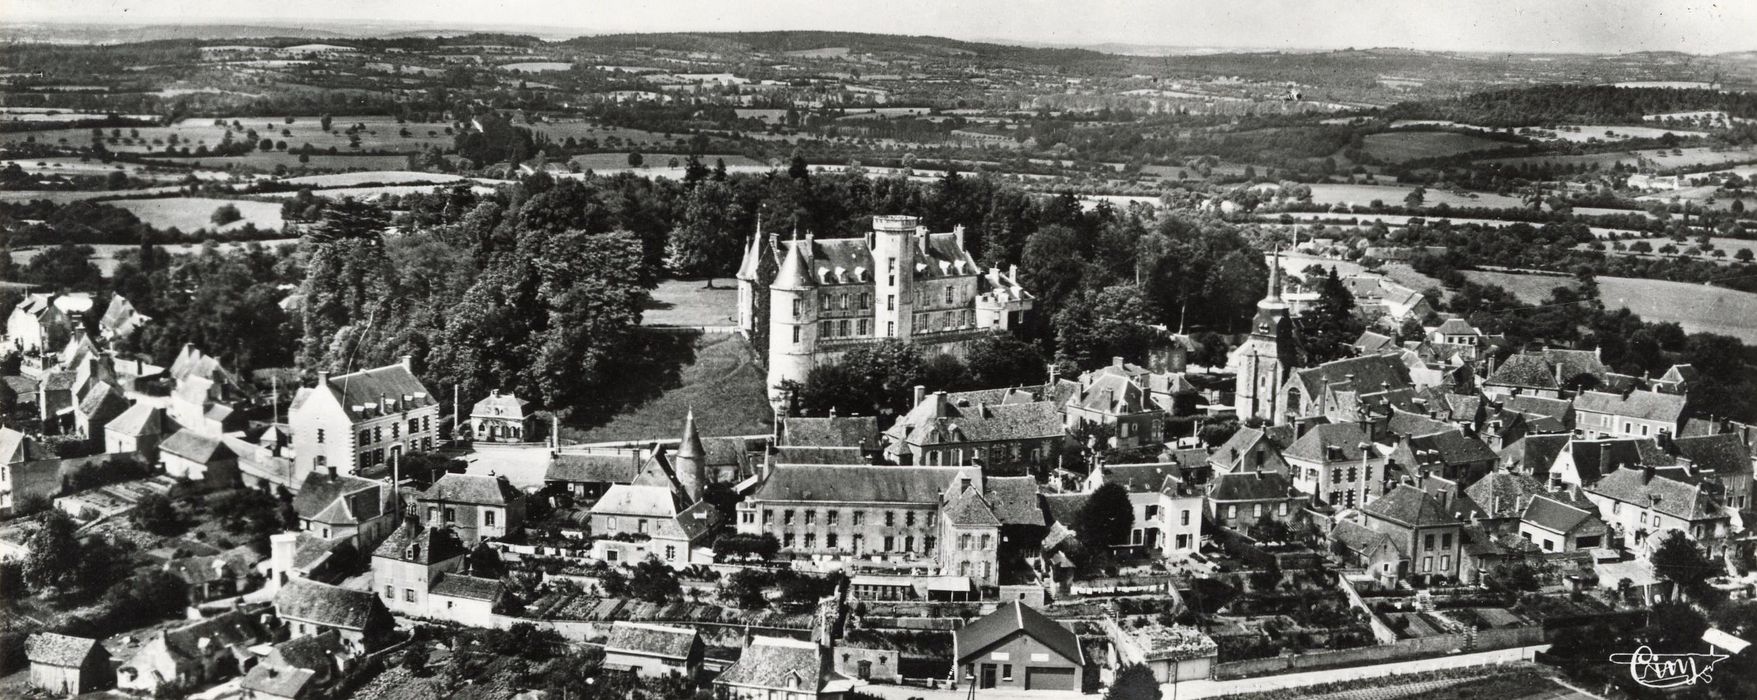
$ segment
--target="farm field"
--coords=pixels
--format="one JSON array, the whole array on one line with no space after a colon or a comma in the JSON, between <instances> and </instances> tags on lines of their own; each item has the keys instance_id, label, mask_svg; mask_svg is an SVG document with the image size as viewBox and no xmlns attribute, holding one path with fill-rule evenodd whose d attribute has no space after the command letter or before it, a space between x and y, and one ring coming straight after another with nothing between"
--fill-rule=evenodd
<instances>
[{"instance_id":1,"label":"farm field","mask_svg":"<svg viewBox=\"0 0 1757 700\"><path fill-rule=\"evenodd\" d=\"M568 162L579 164L581 170L592 170L599 173L630 171L638 170L643 173L650 170L662 170L669 169L669 160L676 159L681 167L687 158L687 154L675 153L643 153L643 168L631 168L628 164L628 153L624 152L596 153L575 156ZM745 156L732 154L718 155L709 154L701 157L704 164L710 168L714 167L716 159L723 160L730 169L740 166L751 167L760 167L766 170L769 165Z\"/></svg>"},{"instance_id":2,"label":"farm field","mask_svg":"<svg viewBox=\"0 0 1757 700\"><path fill-rule=\"evenodd\" d=\"M322 188L331 187L346 187L370 184L450 183L466 179L460 176L441 173L428 173L409 171L388 170L302 176L287 178L280 181L290 185Z\"/></svg>"},{"instance_id":3,"label":"farm field","mask_svg":"<svg viewBox=\"0 0 1757 700\"><path fill-rule=\"evenodd\" d=\"M1542 134L1535 137L1541 140L1582 143L1596 140L1610 142L1634 139L1647 139L1658 138L1670 133L1679 137L1690 137L1707 135L1702 132L1676 129L1623 125L1569 125L1574 129L1568 131L1554 130L1543 130Z\"/></svg>"},{"instance_id":4,"label":"farm field","mask_svg":"<svg viewBox=\"0 0 1757 700\"><path fill-rule=\"evenodd\" d=\"M1503 228L1512 226L1522 222L1500 220L1433 215L1419 216L1384 214L1350 214L1339 212L1288 212L1266 215L1267 221L1285 217L1298 221L1328 221L1334 219L1353 219L1360 222L1354 225L1369 225L1377 220L1389 226L1406 226L1411 219L1422 218L1429 222L1445 220L1455 225L1471 224ZM1602 238L1614 234L1618 236L1629 234L1646 235L1646 232L1637 232L1632 230L1601 227L1588 227L1596 237Z\"/></svg>"},{"instance_id":5,"label":"farm field","mask_svg":"<svg viewBox=\"0 0 1757 700\"><path fill-rule=\"evenodd\" d=\"M1346 276L1364 273L1366 269L1357 263L1349 261L1285 252L1281 256L1281 267L1286 274L1302 275L1305 268L1314 265L1335 269L1339 276ZM1381 268L1381 274L1398 283L1415 290L1420 291L1429 288L1441 288L1439 281L1420 273L1401 263L1388 263ZM1270 256L1265 256L1266 263Z\"/></svg>"},{"instance_id":6,"label":"farm field","mask_svg":"<svg viewBox=\"0 0 1757 700\"><path fill-rule=\"evenodd\" d=\"M604 125L594 121L578 120L575 121L545 122L532 126L534 131L546 134L553 140L564 140L570 136L578 140L589 138L594 139L602 143L613 137L621 142L642 145L666 145L673 144L684 135L672 134L669 140L662 133Z\"/></svg>"},{"instance_id":7,"label":"farm field","mask_svg":"<svg viewBox=\"0 0 1757 700\"><path fill-rule=\"evenodd\" d=\"M1317 203L1366 206L1376 199L1390 206L1402 206L1405 198L1415 187L1398 185L1312 184L1312 201ZM1518 208L1524 205L1519 198L1489 193L1470 193L1475 196L1464 196L1436 188L1428 188L1425 197L1425 205L1430 207L1442 203L1458 207Z\"/></svg>"},{"instance_id":8,"label":"farm field","mask_svg":"<svg viewBox=\"0 0 1757 700\"><path fill-rule=\"evenodd\" d=\"M194 197L118 200L109 203L132 212L142 221L159 229L176 228L186 233L204 230L223 232L253 224L259 229L278 230L284 226L279 203ZM215 226L210 219L216 209L227 204L235 205L243 216L241 220L222 226Z\"/></svg>"},{"instance_id":9,"label":"farm field","mask_svg":"<svg viewBox=\"0 0 1757 700\"><path fill-rule=\"evenodd\" d=\"M309 163L300 163L298 154L282 152L267 153L258 151L243 156L225 157L189 157L163 158L168 162L186 165L191 167L224 168L243 167L271 171L281 165L293 172L308 171L389 170L403 169L410 165L405 155L344 155L314 154L309 157Z\"/></svg>"},{"instance_id":10,"label":"farm field","mask_svg":"<svg viewBox=\"0 0 1757 700\"><path fill-rule=\"evenodd\" d=\"M1682 168L1724 164L1737 164L1757 162L1757 148L1731 149L1716 149L1704 147L1680 149L1679 155L1673 155L1671 151L1657 150L1636 152L1641 156L1652 162L1653 166L1662 172Z\"/></svg>"},{"instance_id":11,"label":"farm field","mask_svg":"<svg viewBox=\"0 0 1757 700\"><path fill-rule=\"evenodd\" d=\"M1660 202L1687 201L1699 206L1716 210L1729 210L1734 202L1741 198L1719 196L1717 187L1711 186L1689 187L1672 191L1664 191L1635 198L1640 202ZM1757 197L1747 197L1746 206L1751 206L1753 201L1757 201Z\"/></svg>"},{"instance_id":12,"label":"farm field","mask_svg":"<svg viewBox=\"0 0 1757 700\"><path fill-rule=\"evenodd\" d=\"M226 180L234 177L234 173L218 170L196 170L117 162L107 163L70 157L53 157L47 158L0 160L0 169L15 164L27 173L72 176L106 175L111 172L121 171L134 178L167 181L181 181L191 175L203 180Z\"/></svg>"},{"instance_id":13,"label":"farm field","mask_svg":"<svg viewBox=\"0 0 1757 700\"><path fill-rule=\"evenodd\" d=\"M13 202L25 202L43 200L61 204L77 201L90 200L111 199L119 197L131 197L154 194L174 194L182 190L175 185L134 190L62 191L26 190L0 191L0 201Z\"/></svg>"},{"instance_id":14,"label":"farm field","mask_svg":"<svg viewBox=\"0 0 1757 700\"><path fill-rule=\"evenodd\" d=\"M536 73L558 71L565 71L571 69L573 64L566 62L523 62L500 65L496 67L502 70L530 73Z\"/></svg>"},{"instance_id":15,"label":"farm field","mask_svg":"<svg viewBox=\"0 0 1757 700\"><path fill-rule=\"evenodd\" d=\"M138 249L138 245L128 244L99 244L91 246L94 250L92 261L105 276L113 273L118 263L118 256L125 251L133 251ZM200 252L204 244L196 243L162 244L160 248L174 255L193 254ZM41 250L41 248L14 249L11 254L14 262L20 265L25 264ZM276 246L297 245L299 238L280 238L254 242L264 246ZM215 243L217 250L228 250L246 247L253 242L228 241Z\"/></svg>"},{"instance_id":16,"label":"farm field","mask_svg":"<svg viewBox=\"0 0 1757 700\"><path fill-rule=\"evenodd\" d=\"M450 146L454 138L445 132L454 126L449 123L397 123L393 116L337 116L333 118L330 133L322 131L319 117L296 117L294 123L286 123L284 117L257 116L234 119L245 129L256 129L259 138L286 141L290 150L297 150L307 143L322 152L333 146L342 151L352 151L346 129L356 124L365 124L366 130L360 133L362 151L387 150L401 152L419 151L425 145ZM131 127L105 131L105 147L111 151L141 153L163 151L172 135L177 138L179 147L215 146L221 142L228 128L215 125L213 119L189 118L168 126ZM0 144L25 142L87 144L93 139L90 129L57 129L41 131L0 134ZM242 141L248 133L232 130L233 138ZM400 136L402 128L411 132L409 137Z\"/></svg>"},{"instance_id":17,"label":"farm field","mask_svg":"<svg viewBox=\"0 0 1757 700\"><path fill-rule=\"evenodd\" d=\"M1757 256L1757 241L1751 240L1716 236L1709 239L1710 244L1716 249L1725 251L1729 258L1737 253L1740 249L1750 250ZM1662 246L1669 244L1674 245L1681 249L1694 248L1696 244L1696 237L1691 237L1684 243L1677 243L1670 238L1662 236L1655 236L1646 238L1627 240L1621 240L1622 244L1629 245L1639 241L1645 241L1656 250ZM1618 254L1618 251L1606 250L1607 254Z\"/></svg>"},{"instance_id":18,"label":"farm field","mask_svg":"<svg viewBox=\"0 0 1757 700\"><path fill-rule=\"evenodd\" d=\"M652 303L643 311L642 324L652 326L730 326L736 323L737 288L735 280L727 278L714 279L715 289L705 289L706 280L664 280L652 293Z\"/></svg>"},{"instance_id":19,"label":"farm field","mask_svg":"<svg viewBox=\"0 0 1757 700\"><path fill-rule=\"evenodd\" d=\"M1394 131L1395 132L1370 134L1364 138L1365 150L1376 159L1389 162L1401 162L1418 159L1441 157L1476 151L1517 147L1516 144L1473 135L1450 132Z\"/></svg>"},{"instance_id":20,"label":"farm field","mask_svg":"<svg viewBox=\"0 0 1757 700\"><path fill-rule=\"evenodd\" d=\"M1595 166L1604 171L1619 165L1633 165L1640 159L1636 154L1626 151L1611 152L1575 155L1543 155L1504 157L1485 159L1476 162L1509 165L1537 164L1541 163L1559 166L1590 168Z\"/></svg>"},{"instance_id":21,"label":"farm field","mask_svg":"<svg viewBox=\"0 0 1757 700\"><path fill-rule=\"evenodd\" d=\"M439 188L447 188L450 183L426 183L428 184L345 187L311 190L314 196L335 199L351 197L357 199L373 199L387 195L402 196L417 193L427 193ZM265 193L261 196L279 199L296 197L298 192ZM486 194L493 191L493 187L486 185L476 185L471 188L479 194Z\"/></svg>"},{"instance_id":22,"label":"farm field","mask_svg":"<svg viewBox=\"0 0 1757 700\"><path fill-rule=\"evenodd\" d=\"M1710 332L1731 335L1748 342L1757 342L1757 294L1693 283L1614 277L1598 277L1601 299L1608 308L1626 308L1651 322L1676 322L1687 332ZM1573 286L1573 280L1568 277L1470 270L1463 273L1472 281L1502 286L1527 303L1541 303L1555 286Z\"/></svg>"}]
</instances>

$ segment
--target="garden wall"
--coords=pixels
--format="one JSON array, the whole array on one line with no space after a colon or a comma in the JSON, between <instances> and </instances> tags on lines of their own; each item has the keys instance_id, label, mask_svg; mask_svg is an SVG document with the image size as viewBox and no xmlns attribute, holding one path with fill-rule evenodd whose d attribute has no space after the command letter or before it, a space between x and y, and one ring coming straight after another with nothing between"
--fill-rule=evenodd
<instances>
[{"instance_id":1,"label":"garden wall","mask_svg":"<svg viewBox=\"0 0 1757 700\"><path fill-rule=\"evenodd\" d=\"M1330 651L1317 651L1296 655L1220 663L1214 666L1214 677L1226 680L1321 668L1369 665L1444 654L1464 647L1468 640L1465 633L1422 637L1369 647ZM1485 630L1476 633L1473 652L1539 644L1545 641L1544 631L1539 626Z\"/></svg>"}]
</instances>

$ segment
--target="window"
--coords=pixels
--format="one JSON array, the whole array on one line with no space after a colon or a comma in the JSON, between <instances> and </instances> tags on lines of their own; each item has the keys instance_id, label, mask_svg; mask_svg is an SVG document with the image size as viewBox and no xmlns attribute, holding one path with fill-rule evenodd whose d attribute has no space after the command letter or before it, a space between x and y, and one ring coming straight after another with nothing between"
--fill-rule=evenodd
<instances>
[{"instance_id":1,"label":"window","mask_svg":"<svg viewBox=\"0 0 1757 700\"><path fill-rule=\"evenodd\" d=\"M825 539L826 547L833 549L838 546L838 537L837 533L827 533Z\"/></svg>"},{"instance_id":2,"label":"window","mask_svg":"<svg viewBox=\"0 0 1757 700\"><path fill-rule=\"evenodd\" d=\"M359 444L364 445L368 444L372 442L372 435L370 430L361 430L359 434Z\"/></svg>"},{"instance_id":3,"label":"window","mask_svg":"<svg viewBox=\"0 0 1757 700\"><path fill-rule=\"evenodd\" d=\"M980 548L983 550L987 550L991 549L991 535L986 533L985 533L980 536Z\"/></svg>"},{"instance_id":4,"label":"window","mask_svg":"<svg viewBox=\"0 0 1757 700\"><path fill-rule=\"evenodd\" d=\"M1442 535L1441 541L1442 543L1442 548L1449 549L1452 547L1452 533L1446 533Z\"/></svg>"},{"instance_id":5,"label":"window","mask_svg":"<svg viewBox=\"0 0 1757 700\"><path fill-rule=\"evenodd\" d=\"M850 322L846 319L838 321L838 336L846 337L850 335Z\"/></svg>"},{"instance_id":6,"label":"window","mask_svg":"<svg viewBox=\"0 0 1757 700\"><path fill-rule=\"evenodd\" d=\"M905 512L905 525L912 527L915 525L916 517L916 512L912 511Z\"/></svg>"},{"instance_id":7,"label":"window","mask_svg":"<svg viewBox=\"0 0 1757 700\"><path fill-rule=\"evenodd\" d=\"M1191 512L1188 510L1183 510L1181 513L1180 524L1187 527L1190 523Z\"/></svg>"},{"instance_id":8,"label":"window","mask_svg":"<svg viewBox=\"0 0 1757 700\"><path fill-rule=\"evenodd\" d=\"M1432 534L1428 534L1424 536L1423 543L1423 550L1429 550L1434 549L1435 541L1435 536Z\"/></svg>"},{"instance_id":9,"label":"window","mask_svg":"<svg viewBox=\"0 0 1757 700\"><path fill-rule=\"evenodd\" d=\"M858 335L863 336L870 335L871 329L871 320L862 318L858 322Z\"/></svg>"},{"instance_id":10,"label":"window","mask_svg":"<svg viewBox=\"0 0 1757 700\"><path fill-rule=\"evenodd\" d=\"M791 509L786 509L783 514L783 525L790 525L794 524L795 518L795 511Z\"/></svg>"},{"instance_id":11,"label":"window","mask_svg":"<svg viewBox=\"0 0 1757 700\"><path fill-rule=\"evenodd\" d=\"M391 423L392 432L392 436L393 440L400 437L400 433L401 423Z\"/></svg>"},{"instance_id":12,"label":"window","mask_svg":"<svg viewBox=\"0 0 1757 700\"><path fill-rule=\"evenodd\" d=\"M816 549L816 533L805 533L804 538L805 548L810 549Z\"/></svg>"},{"instance_id":13,"label":"window","mask_svg":"<svg viewBox=\"0 0 1757 700\"><path fill-rule=\"evenodd\" d=\"M1236 519L1238 512L1238 505L1227 505L1227 519Z\"/></svg>"},{"instance_id":14,"label":"window","mask_svg":"<svg viewBox=\"0 0 1757 700\"><path fill-rule=\"evenodd\" d=\"M413 434L420 431L420 420L412 418L408 422L408 433Z\"/></svg>"},{"instance_id":15,"label":"window","mask_svg":"<svg viewBox=\"0 0 1757 700\"><path fill-rule=\"evenodd\" d=\"M416 597L415 590L406 588L404 592L405 592L405 602L416 602Z\"/></svg>"},{"instance_id":16,"label":"window","mask_svg":"<svg viewBox=\"0 0 1757 700\"><path fill-rule=\"evenodd\" d=\"M895 322L887 322L887 331L886 333L887 337L892 337L896 336L896 326Z\"/></svg>"},{"instance_id":17,"label":"window","mask_svg":"<svg viewBox=\"0 0 1757 700\"><path fill-rule=\"evenodd\" d=\"M959 534L958 547L961 550L969 550L971 547L972 537L968 534Z\"/></svg>"},{"instance_id":18,"label":"window","mask_svg":"<svg viewBox=\"0 0 1757 700\"><path fill-rule=\"evenodd\" d=\"M892 294L887 296L887 310L892 310L893 312L896 308L896 295Z\"/></svg>"},{"instance_id":19,"label":"window","mask_svg":"<svg viewBox=\"0 0 1757 700\"><path fill-rule=\"evenodd\" d=\"M740 522L743 524L752 524L755 520L755 514L746 510L745 512L740 513Z\"/></svg>"},{"instance_id":20,"label":"window","mask_svg":"<svg viewBox=\"0 0 1757 700\"><path fill-rule=\"evenodd\" d=\"M494 510L490 509L484 511L484 525L489 526L496 526L497 512Z\"/></svg>"},{"instance_id":21,"label":"window","mask_svg":"<svg viewBox=\"0 0 1757 700\"><path fill-rule=\"evenodd\" d=\"M384 597L387 599L394 599L394 587L390 585L386 585L384 588Z\"/></svg>"},{"instance_id":22,"label":"window","mask_svg":"<svg viewBox=\"0 0 1757 700\"><path fill-rule=\"evenodd\" d=\"M885 511L885 527L893 527L895 524L895 511Z\"/></svg>"},{"instance_id":23,"label":"window","mask_svg":"<svg viewBox=\"0 0 1757 700\"><path fill-rule=\"evenodd\" d=\"M766 525L772 524L773 518L773 511L765 508L762 512L762 522Z\"/></svg>"},{"instance_id":24,"label":"window","mask_svg":"<svg viewBox=\"0 0 1757 700\"><path fill-rule=\"evenodd\" d=\"M793 317L797 319L802 314L803 308L803 299L796 298L792 300L792 311Z\"/></svg>"},{"instance_id":25,"label":"window","mask_svg":"<svg viewBox=\"0 0 1757 700\"><path fill-rule=\"evenodd\" d=\"M948 305L954 303L954 287L948 284L944 289L944 303Z\"/></svg>"},{"instance_id":26,"label":"window","mask_svg":"<svg viewBox=\"0 0 1757 700\"><path fill-rule=\"evenodd\" d=\"M852 548L857 553L863 550L864 542L864 536L860 534L856 534L852 536Z\"/></svg>"},{"instance_id":27,"label":"window","mask_svg":"<svg viewBox=\"0 0 1757 700\"><path fill-rule=\"evenodd\" d=\"M316 442L320 444L325 443L325 429L318 429L316 432Z\"/></svg>"},{"instance_id":28,"label":"window","mask_svg":"<svg viewBox=\"0 0 1757 700\"><path fill-rule=\"evenodd\" d=\"M853 526L859 526L864 524L864 511L857 510L852 513Z\"/></svg>"},{"instance_id":29,"label":"window","mask_svg":"<svg viewBox=\"0 0 1757 700\"><path fill-rule=\"evenodd\" d=\"M637 520L637 532L645 534L648 530L648 520L644 519Z\"/></svg>"},{"instance_id":30,"label":"window","mask_svg":"<svg viewBox=\"0 0 1757 700\"><path fill-rule=\"evenodd\" d=\"M895 550L895 541L894 536L885 536L883 543L884 547L882 548L887 552Z\"/></svg>"},{"instance_id":31,"label":"window","mask_svg":"<svg viewBox=\"0 0 1757 700\"><path fill-rule=\"evenodd\" d=\"M935 545L935 538L932 536L924 536L923 541L923 551L926 553L932 553Z\"/></svg>"},{"instance_id":32,"label":"window","mask_svg":"<svg viewBox=\"0 0 1757 700\"><path fill-rule=\"evenodd\" d=\"M1433 571L1433 557L1427 556L1422 558L1422 570L1424 573Z\"/></svg>"},{"instance_id":33,"label":"window","mask_svg":"<svg viewBox=\"0 0 1757 700\"><path fill-rule=\"evenodd\" d=\"M1011 681L1013 677L1012 668L1014 667L1010 664L1003 664L1003 680L1007 681Z\"/></svg>"},{"instance_id":34,"label":"window","mask_svg":"<svg viewBox=\"0 0 1757 700\"><path fill-rule=\"evenodd\" d=\"M812 510L806 510L804 513L804 521L806 525L811 525L815 524L816 517L816 511Z\"/></svg>"},{"instance_id":35,"label":"window","mask_svg":"<svg viewBox=\"0 0 1757 700\"><path fill-rule=\"evenodd\" d=\"M1263 504L1257 503L1253 504L1252 511L1252 516L1259 518L1263 515Z\"/></svg>"},{"instance_id":36,"label":"window","mask_svg":"<svg viewBox=\"0 0 1757 700\"><path fill-rule=\"evenodd\" d=\"M783 537L783 548L793 548L795 540L795 535L792 533L785 533Z\"/></svg>"},{"instance_id":37,"label":"window","mask_svg":"<svg viewBox=\"0 0 1757 700\"><path fill-rule=\"evenodd\" d=\"M450 523L456 522L456 513L454 508L449 506L444 508L444 518L445 522Z\"/></svg>"},{"instance_id":38,"label":"window","mask_svg":"<svg viewBox=\"0 0 1757 700\"><path fill-rule=\"evenodd\" d=\"M801 326L792 326L792 343L798 343L801 341Z\"/></svg>"},{"instance_id":39,"label":"window","mask_svg":"<svg viewBox=\"0 0 1757 700\"><path fill-rule=\"evenodd\" d=\"M1441 571L1450 571L1450 561L1451 559L1449 555L1442 555L1440 561Z\"/></svg>"},{"instance_id":40,"label":"window","mask_svg":"<svg viewBox=\"0 0 1757 700\"><path fill-rule=\"evenodd\" d=\"M914 536L904 536L904 545L903 550L906 552L914 552Z\"/></svg>"},{"instance_id":41,"label":"window","mask_svg":"<svg viewBox=\"0 0 1757 700\"><path fill-rule=\"evenodd\" d=\"M839 511L833 510L828 510L826 516L827 524L833 526L838 524Z\"/></svg>"},{"instance_id":42,"label":"window","mask_svg":"<svg viewBox=\"0 0 1757 700\"><path fill-rule=\"evenodd\" d=\"M383 433L382 426L373 427L373 442L381 442L383 439Z\"/></svg>"},{"instance_id":43,"label":"window","mask_svg":"<svg viewBox=\"0 0 1757 700\"><path fill-rule=\"evenodd\" d=\"M613 531L618 529L617 517L612 516L607 518L606 523L607 529Z\"/></svg>"},{"instance_id":44,"label":"window","mask_svg":"<svg viewBox=\"0 0 1757 700\"><path fill-rule=\"evenodd\" d=\"M439 512L437 507L430 506L428 509L428 519L430 522L438 519L439 515Z\"/></svg>"}]
</instances>

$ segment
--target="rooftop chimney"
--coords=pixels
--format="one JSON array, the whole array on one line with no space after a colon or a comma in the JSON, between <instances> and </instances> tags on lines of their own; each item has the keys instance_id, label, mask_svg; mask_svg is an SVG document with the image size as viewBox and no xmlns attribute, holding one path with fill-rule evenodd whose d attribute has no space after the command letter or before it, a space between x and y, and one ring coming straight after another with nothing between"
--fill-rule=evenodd
<instances>
[{"instance_id":1,"label":"rooftop chimney","mask_svg":"<svg viewBox=\"0 0 1757 700\"><path fill-rule=\"evenodd\" d=\"M412 355L408 354L404 354L400 356L400 363L403 368L412 372L413 371L412 360Z\"/></svg>"},{"instance_id":2,"label":"rooftop chimney","mask_svg":"<svg viewBox=\"0 0 1757 700\"><path fill-rule=\"evenodd\" d=\"M948 403L947 396L947 392L942 390L934 392L934 415L937 417L945 417Z\"/></svg>"},{"instance_id":3,"label":"rooftop chimney","mask_svg":"<svg viewBox=\"0 0 1757 700\"><path fill-rule=\"evenodd\" d=\"M913 404L918 405L922 403L925 397L926 387L923 385L915 385L913 388Z\"/></svg>"},{"instance_id":4,"label":"rooftop chimney","mask_svg":"<svg viewBox=\"0 0 1757 700\"><path fill-rule=\"evenodd\" d=\"M1112 367L1118 368L1122 368L1124 365L1124 358L1120 356L1113 356L1112 361Z\"/></svg>"},{"instance_id":5,"label":"rooftop chimney","mask_svg":"<svg viewBox=\"0 0 1757 700\"><path fill-rule=\"evenodd\" d=\"M330 374L329 370L325 369L320 369L317 373L317 382L320 387L328 383Z\"/></svg>"}]
</instances>

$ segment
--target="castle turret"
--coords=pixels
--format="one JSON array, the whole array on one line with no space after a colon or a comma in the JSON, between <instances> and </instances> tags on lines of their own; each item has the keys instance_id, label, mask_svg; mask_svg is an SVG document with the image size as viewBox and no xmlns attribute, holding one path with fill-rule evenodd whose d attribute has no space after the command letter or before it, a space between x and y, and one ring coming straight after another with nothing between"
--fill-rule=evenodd
<instances>
[{"instance_id":1,"label":"castle turret","mask_svg":"<svg viewBox=\"0 0 1757 700\"><path fill-rule=\"evenodd\" d=\"M917 231L919 218L911 216L875 216L873 220L874 296L874 337L890 337L907 339L913 336L914 269Z\"/></svg>"},{"instance_id":2,"label":"castle turret","mask_svg":"<svg viewBox=\"0 0 1757 700\"><path fill-rule=\"evenodd\" d=\"M816 346L817 322L816 296L813 291L817 285L811 274L810 249L811 241L794 240L788 243L775 280L770 289L770 344L768 382L771 400L778 403L786 399L781 390L782 383L788 381L803 382L813 366L813 355Z\"/></svg>"},{"instance_id":3,"label":"castle turret","mask_svg":"<svg viewBox=\"0 0 1757 700\"><path fill-rule=\"evenodd\" d=\"M686 418L683 435L673 462L678 482L682 485L692 503L702 500L707 482L705 465L706 461L706 452L702 441L697 430L691 408Z\"/></svg>"},{"instance_id":4,"label":"castle turret","mask_svg":"<svg viewBox=\"0 0 1757 700\"><path fill-rule=\"evenodd\" d=\"M759 217L755 234L751 237L746 247L736 276L738 293L737 306L737 320L739 332L749 335L753 332L756 321L755 296L759 279L759 272L763 247L763 234Z\"/></svg>"}]
</instances>

